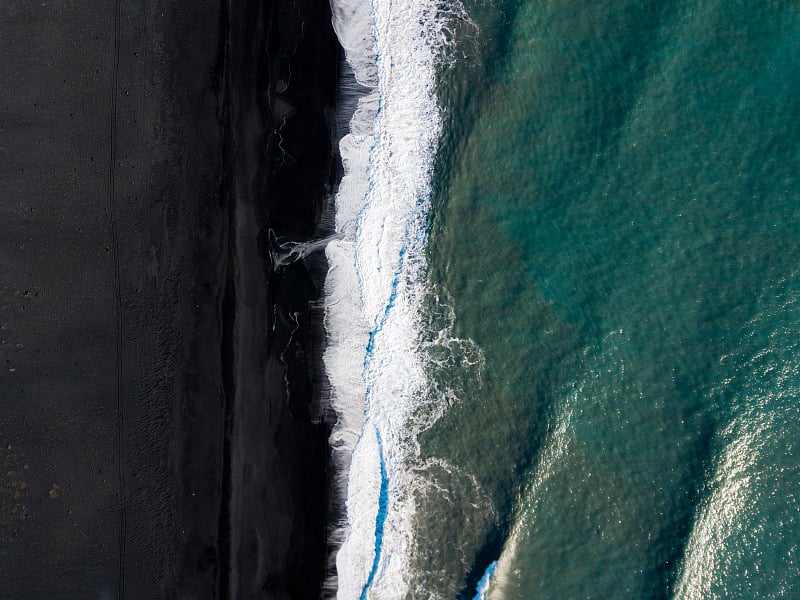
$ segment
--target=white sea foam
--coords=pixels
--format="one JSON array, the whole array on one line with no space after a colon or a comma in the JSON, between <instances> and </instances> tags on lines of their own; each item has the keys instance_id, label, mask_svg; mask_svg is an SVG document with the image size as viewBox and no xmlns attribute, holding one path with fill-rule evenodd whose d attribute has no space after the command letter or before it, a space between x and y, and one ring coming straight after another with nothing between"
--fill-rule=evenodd
<instances>
[{"instance_id":1,"label":"white sea foam","mask_svg":"<svg viewBox=\"0 0 800 600\"><path fill-rule=\"evenodd\" d=\"M345 498L345 517L332 534L332 544L338 547L335 580L327 581L326 590L342 598L401 598L407 590L409 554L414 507L413 496L414 476L407 464L417 451L416 436L419 430L413 423L415 407L428 388L421 351L421 310L425 287L425 250L433 164L441 127L441 116L435 93L435 71L448 40L448 23L458 11L448 2L446 10L434 0L332 0L334 27L358 82L364 87L347 134L339 144L345 171L335 201L335 239L325 247L330 270L325 283L325 324L329 342L323 358L331 387L331 404L338 418L331 437L335 467L341 477L334 492Z\"/></svg>"}]
</instances>

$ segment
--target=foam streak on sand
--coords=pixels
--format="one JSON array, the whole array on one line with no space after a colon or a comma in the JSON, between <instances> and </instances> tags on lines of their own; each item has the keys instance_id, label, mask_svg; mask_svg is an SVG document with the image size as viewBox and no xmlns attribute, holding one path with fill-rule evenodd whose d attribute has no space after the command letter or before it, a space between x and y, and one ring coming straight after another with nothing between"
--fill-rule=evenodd
<instances>
[{"instance_id":1,"label":"foam streak on sand","mask_svg":"<svg viewBox=\"0 0 800 600\"><path fill-rule=\"evenodd\" d=\"M334 25L356 79L365 88L340 147L345 172L335 202L336 238L325 248L330 267L325 286L327 346L323 361L331 384L331 403L338 420L331 437L335 467L340 478L334 491L345 501L345 514L330 538L336 557L336 575L327 582L326 591L343 599L402 597L407 589L410 530L414 509L408 460L416 451L416 432L411 422L415 404L427 386L420 353L420 314L425 274L426 223L429 211L432 167L442 124L435 93L435 70L445 44L447 15L431 0L395 0L391 1L337 0L333 2Z\"/></svg>"}]
</instances>

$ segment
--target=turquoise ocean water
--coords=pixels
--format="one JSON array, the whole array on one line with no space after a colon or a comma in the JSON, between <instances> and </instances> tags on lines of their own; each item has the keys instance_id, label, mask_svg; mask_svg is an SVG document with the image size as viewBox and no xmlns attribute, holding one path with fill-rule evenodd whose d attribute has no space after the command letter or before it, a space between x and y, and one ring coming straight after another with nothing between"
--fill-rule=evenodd
<instances>
[{"instance_id":1,"label":"turquoise ocean water","mask_svg":"<svg viewBox=\"0 0 800 600\"><path fill-rule=\"evenodd\" d=\"M489 598L800 598L800 356L800 3L794 2L512 0L496 3L471 0L465 7L475 23L455 29L457 45L438 87L445 120L430 219L427 311L432 332L452 322L447 352L429 365L435 393L450 399L445 415L418 437L426 484L417 492L411 597L472 598L482 586Z\"/></svg>"}]
</instances>

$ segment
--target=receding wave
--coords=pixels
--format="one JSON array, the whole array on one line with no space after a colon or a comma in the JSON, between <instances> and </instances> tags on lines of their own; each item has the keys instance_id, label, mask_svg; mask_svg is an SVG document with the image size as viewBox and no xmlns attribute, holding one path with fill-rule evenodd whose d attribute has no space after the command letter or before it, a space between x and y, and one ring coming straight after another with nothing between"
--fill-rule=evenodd
<instances>
[{"instance_id":1,"label":"receding wave","mask_svg":"<svg viewBox=\"0 0 800 600\"><path fill-rule=\"evenodd\" d=\"M334 494L341 503L341 517L330 537L335 570L326 583L326 594L341 598L402 597L408 588L408 561L414 512L413 471L406 464L416 451L415 407L426 394L427 382L422 355L422 304L425 292L427 226L434 159L442 124L435 88L435 73L449 39L448 22L462 10L427 0L401 0L388 3L336 0L332 3L334 27L361 91L340 149L344 171L335 202L335 237L325 246L329 269L325 284L325 323L329 341L323 359L331 387L331 405L338 417L331 438L335 471Z\"/></svg>"}]
</instances>

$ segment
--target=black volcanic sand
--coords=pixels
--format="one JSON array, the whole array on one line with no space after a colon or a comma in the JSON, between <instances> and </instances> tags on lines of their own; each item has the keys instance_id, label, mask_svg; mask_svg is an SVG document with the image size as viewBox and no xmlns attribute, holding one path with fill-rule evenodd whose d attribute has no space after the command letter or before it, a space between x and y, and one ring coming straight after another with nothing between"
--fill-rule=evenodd
<instances>
[{"instance_id":1,"label":"black volcanic sand","mask_svg":"<svg viewBox=\"0 0 800 600\"><path fill-rule=\"evenodd\" d=\"M277 243L313 238L334 169L330 130L338 52L326 1L304 0L222 3L202 0L48 3L9 0L0 6L0 352L0 598L313 598L319 595L325 548L327 426L315 418L312 361L318 336L309 307L318 299L318 283L301 261L276 270L271 259Z\"/></svg>"}]
</instances>

